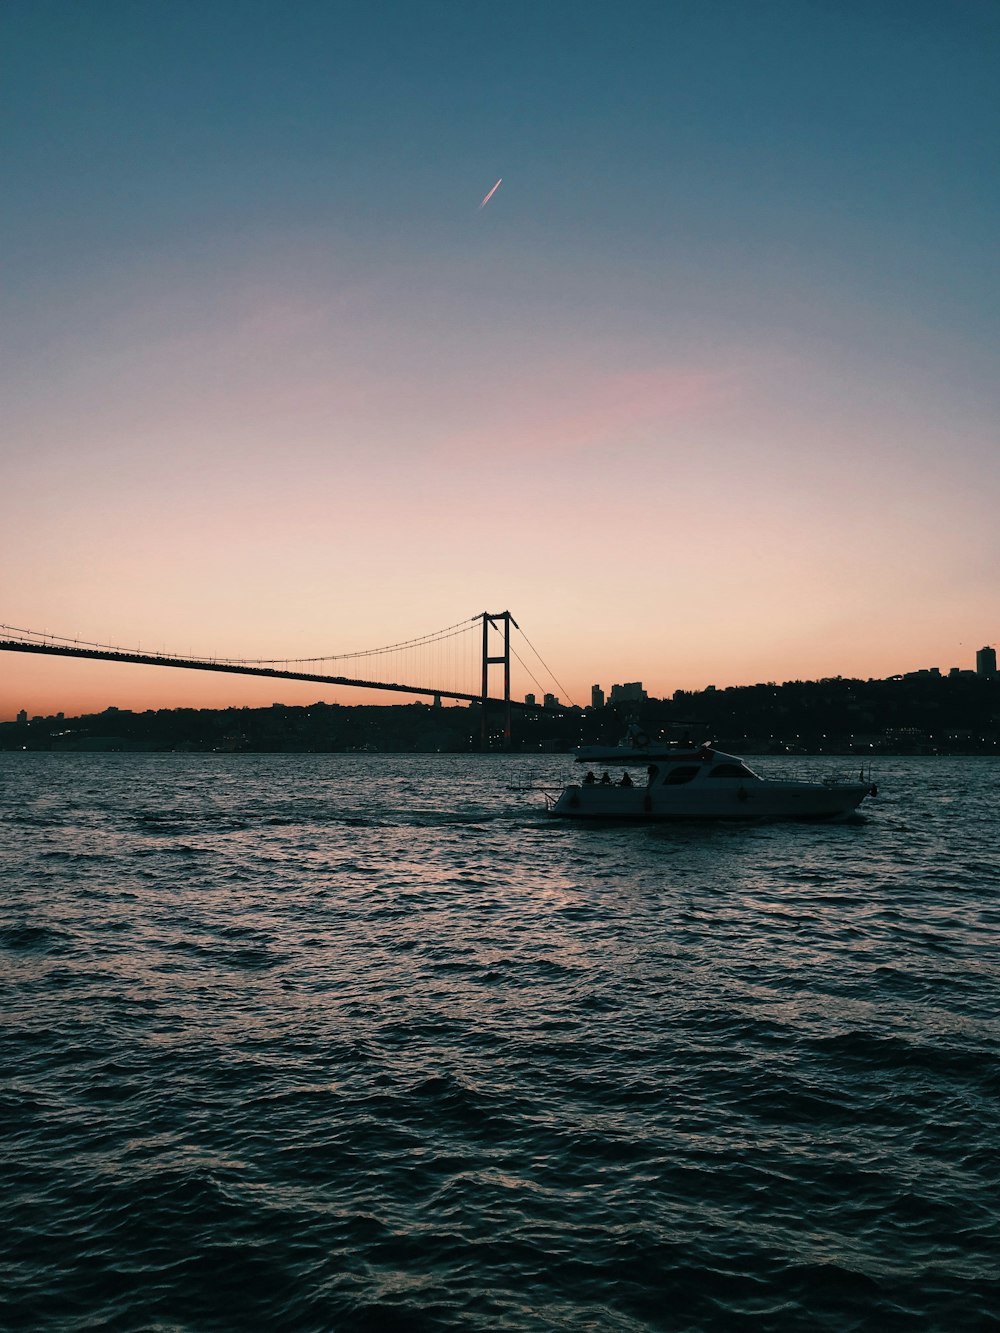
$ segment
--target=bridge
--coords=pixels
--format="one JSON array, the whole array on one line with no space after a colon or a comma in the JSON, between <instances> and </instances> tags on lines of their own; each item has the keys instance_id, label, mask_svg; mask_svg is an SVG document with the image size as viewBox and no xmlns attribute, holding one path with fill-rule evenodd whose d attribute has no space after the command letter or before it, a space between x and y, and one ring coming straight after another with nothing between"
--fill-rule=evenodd
<instances>
[{"instance_id":1,"label":"bridge","mask_svg":"<svg viewBox=\"0 0 1000 1333\"><path fill-rule=\"evenodd\" d=\"M84 641L0 624L0 651L27 653L272 678L399 693L480 704L481 746L488 745L488 715L502 709L504 743L510 741L512 709L554 711L554 707L511 699L511 657L517 661L541 693L545 692L530 668L511 645L511 630L515 630L555 685L566 694L509 611L495 613L484 612L431 633L394 644L355 652L294 659L239 659L152 652ZM415 684L385 679L385 675L411 675L417 680L422 672L449 679L446 685ZM327 674L314 668L335 663L358 664L353 670L365 669L366 674ZM502 694L490 695L491 672L495 667L502 670Z\"/></svg>"}]
</instances>

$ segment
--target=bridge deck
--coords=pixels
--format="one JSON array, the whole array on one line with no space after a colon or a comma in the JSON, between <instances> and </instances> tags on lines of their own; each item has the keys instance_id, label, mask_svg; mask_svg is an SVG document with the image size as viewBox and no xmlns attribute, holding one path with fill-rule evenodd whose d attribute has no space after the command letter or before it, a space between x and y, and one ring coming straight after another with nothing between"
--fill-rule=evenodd
<instances>
[{"instance_id":1,"label":"bridge deck","mask_svg":"<svg viewBox=\"0 0 1000 1333\"><path fill-rule=\"evenodd\" d=\"M317 683L444 698L474 703L482 703L482 695L432 687L382 682L226 662L169 657L164 655L133 653L72 646L7 640L0 640L0 650L195 670L210 671ZM530 705L511 699L510 707L546 711L542 705ZM504 706L504 699L487 698L487 705Z\"/></svg>"}]
</instances>

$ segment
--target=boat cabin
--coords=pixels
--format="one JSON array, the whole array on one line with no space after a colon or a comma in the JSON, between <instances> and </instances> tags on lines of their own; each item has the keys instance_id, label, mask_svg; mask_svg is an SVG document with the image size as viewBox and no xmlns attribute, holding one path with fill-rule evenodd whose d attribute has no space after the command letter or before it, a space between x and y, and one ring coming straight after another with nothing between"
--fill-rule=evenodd
<instances>
[{"instance_id":1,"label":"boat cabin","mask_svg":"<svg viewBox=\"0 0 1000 1333\"><path fill-rule=\"evenodd\" d=\"M663 785L675 786L691 782L703 774L706 780L735 779L742 781L760 781L759 776L740 760L733 757L712 755L708 762L692 763L685 760L679 760L665 764L651 763L648 767L648 786Z\"/></svg>"},{"instance_id":2,"label":"boat cabin","mask_svg":"<svg viewBox=\"0 0 1000 1333\"><path fill-rule=\"evenodd\" d=\"M589 746L577 749L577 762L603 767L646 766L647 787L684 785L702 777L711 781L731 779L742 783L764 781L738 757L715 751L710 744L675 746L659 743L652 745L648 744L643 747L622 745L613 747ZM589 785L596 780L591 772L584 781ZM623 785L632 785L630 780Z\"/></svg>"}]
</instances>

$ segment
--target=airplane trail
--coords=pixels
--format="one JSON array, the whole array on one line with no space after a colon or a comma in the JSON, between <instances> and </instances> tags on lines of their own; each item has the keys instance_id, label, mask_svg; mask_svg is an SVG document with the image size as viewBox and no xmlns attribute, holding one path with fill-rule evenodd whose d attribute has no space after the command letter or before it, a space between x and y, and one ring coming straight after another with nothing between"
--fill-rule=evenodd
<instances>
[{"instance_id":1,"label":"airplane trail","mask_svg":"<svg viewBox=\"0 0 1000 1333\"><path fill-rule=\"evenodd\" d=\"M496 192L502 182L502 178L501 176L483 198L479 206L480 209L484 208Z\"/></svg>"}]
</instances>

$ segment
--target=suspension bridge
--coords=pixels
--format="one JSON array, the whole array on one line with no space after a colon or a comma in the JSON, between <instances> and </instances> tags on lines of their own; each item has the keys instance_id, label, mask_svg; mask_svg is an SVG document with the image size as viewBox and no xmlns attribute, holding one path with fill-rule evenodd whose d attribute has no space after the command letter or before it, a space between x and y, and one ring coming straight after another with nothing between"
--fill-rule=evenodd
<instances>
[{"instance_id":1,"label":"suspension bridge","mask_svg":"<svg viewBox=\"0 0 1000 1333\"><path fill-rule=\"evenodd\" d=\"M123 648L0 624L0 651L28 653L253 676L430 697L480 705L481 744L487 748L488 716L502 710L504 743L510 741L512 709L551 711L564 705L511 698L511 658L515 660L544 697L551 697L512 643L512 630L521 636L522 645L566 698L566 693L509 611L496 613L484 612L428 634L376 648L304 658L268 659L238 659ZM489 693L498 669L503 677L500 693ZM329 674L320 668L341 665L344 674ZM427 679L447 682L427 685Z\"/></svg>"}]
</instances>

